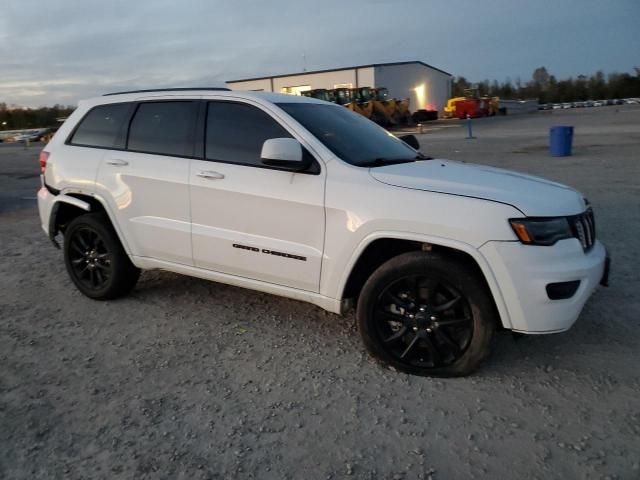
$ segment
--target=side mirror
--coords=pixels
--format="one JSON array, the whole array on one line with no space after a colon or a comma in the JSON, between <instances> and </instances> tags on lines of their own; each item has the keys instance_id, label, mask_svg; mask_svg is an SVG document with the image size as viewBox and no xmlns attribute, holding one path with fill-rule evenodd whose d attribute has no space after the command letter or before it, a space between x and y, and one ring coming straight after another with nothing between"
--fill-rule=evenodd
<instances>
[{"instance_id":1,"label":"side mirror","mask_svg":"<svg viewBox=\"0 0 640 480\"><path fill-rule=\"evenodd\" d=\"M408 134L410 135L405 135L398 138L408 145L416 150L420 150L420 145L418 139L412 134Z\"/></svg>"},{"instance_id":2,"label":"side mirror","mask_svg":"<svg viewBox=\"0 0 640 480\"><path fill-rule=\"evenodd\" d=\"M307 166L303 159L303 152L301 144L296 140L292 138L273 138L265 141L261 151L261 161L266 165L283 167L298 170L304 169Z\"/></svg>"}]
</instances>

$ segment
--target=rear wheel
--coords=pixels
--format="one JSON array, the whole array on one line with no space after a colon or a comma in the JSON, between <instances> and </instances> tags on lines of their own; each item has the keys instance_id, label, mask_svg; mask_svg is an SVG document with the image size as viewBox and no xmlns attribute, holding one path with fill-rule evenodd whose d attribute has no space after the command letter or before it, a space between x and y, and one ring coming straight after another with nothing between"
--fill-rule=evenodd
<instances>
[{"instance_id":1,"label":"rear wheel","mask_svg":"<svg viewBox=\"0 0 640 480\"><path fill-rule=\"evenodd\" d=\"M65 230L64 235L64 257L67 270L73 282L82 293L91 298L101 300L111 299L124 295L133 289L139 277L140 270L131 263L108 219L105 215L96 213L82 215L72 220Z\"/></svg>"},{"instance_id":2,"label":"rear wheel","mask_svg":"<svg viewBox=\"0 0 640 480\"><path fill-rule=\"evenodd\" d=\"M471 373L488 354L491 339L495 326L495 308L484 281L473 269L435 253L421 252L409 252L389 260L375 271L363 287L358 303L357 314L358 324L365 346L373 356L402 371L413 374L431 376L461 376Z\"/></svg>"}]
</instances>

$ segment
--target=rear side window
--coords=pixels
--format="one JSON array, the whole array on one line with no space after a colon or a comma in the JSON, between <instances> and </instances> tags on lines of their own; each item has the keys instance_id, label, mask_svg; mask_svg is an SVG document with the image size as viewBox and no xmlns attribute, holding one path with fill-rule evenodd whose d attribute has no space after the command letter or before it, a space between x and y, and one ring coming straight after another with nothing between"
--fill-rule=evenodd
<instances>
[{"instance_id":1,"label":"rear side window","mask_svg":"<svg viewBox=\"0 0 640 480\"><path fill-rule=\"evenodd\" d=\"M227 102L210 102L208 106L205 156L209 160L257 166L263 166L260 158L263 144L267 139L276 138L291 138L290 134L268 114L257 108L246 104Z\"/></svg>"},{"instance_id":2,"label":"rear side window","mask_svg":"<svg viewBox=\"0 0 640 480\"><path fill-rule=\"evenodd\" d=\"M108 148L124 148L124 139L119 134L127 117L130 106L130 104L112 104L95 107L85 116L75 131L70 141L71 144L77 145Z\"/></svg>"},{"instance_id":3,"label":"rear side window","mask_svg":"<svg viewBox=\"0 0 640 480\"><path fill-rule=\"evenodd\" d=\"M194 150L194 136L197 107L197 102L153 102L140 104L133 118L129 131L127 149L141 152L180 156L193 156Z\"/></svg>"}]
</instances>

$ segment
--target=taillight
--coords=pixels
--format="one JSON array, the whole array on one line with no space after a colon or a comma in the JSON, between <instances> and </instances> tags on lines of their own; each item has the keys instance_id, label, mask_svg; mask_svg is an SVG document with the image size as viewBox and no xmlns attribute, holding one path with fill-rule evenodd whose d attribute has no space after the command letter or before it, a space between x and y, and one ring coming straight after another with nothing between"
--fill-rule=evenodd
<instances>
[{"instance_id":1,"label":"taillight","mask_svg":"<svg viewBox=\"0 0 640 480\"><path fill-rule=\"evenodd\" d=\"M41 151L39 157L39 161L41 172L43 175L45 172L47 161L49 157L49 152L43 151Z\"/></svg>"}]
</instances>

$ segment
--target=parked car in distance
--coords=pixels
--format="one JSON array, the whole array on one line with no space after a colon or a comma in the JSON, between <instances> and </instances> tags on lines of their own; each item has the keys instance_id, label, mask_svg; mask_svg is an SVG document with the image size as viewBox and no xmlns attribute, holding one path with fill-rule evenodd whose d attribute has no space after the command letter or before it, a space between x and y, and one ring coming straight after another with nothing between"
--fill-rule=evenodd
<instances>
[{"instance_id":1,"label":"parked car in distance","mask_svg":"<svg viewBox=\"0 0 640 480\"><path fill-rule=\"evenodd\" d=\"M557 103L552 105L552 109L561 109L563 108L561 104L557 104Z\"/></svg>"},{"instance_id":2,"label":"parked car in distance","mask_svg":"<svg viewBox=\"0 0 640 480\"><path fill-rule=\"evenodd\" d=\"M28 133L22 133L18 134L13 137L13 141L16 142L33 141L34 135L31 133L26 132Z\"/></svg>"},{"instance_id":3,"label":"parked car in distance","mask_svg":"<svg viewBox=\"0 0 640 480\"><path fill-rule=\"evenodd\" d=\"M42 185L37 196L42 229L57 246L60 235L66 269L75 286L90 299L103 300L120 297L133 289L142 269L161 269L302 300L339 315L355 306L357 323L364 345L375 358L406 373L454 377L472 372L487 355L496 328L531 334L561 333L572 326L592 292L609 277L606 250L597 238L592 207L580 192L559 183L496 168L431 158L420 152L416 137L397 138L364 117L338 105L302 96L211 89L116 93L83 101L45 147L40 158Z\"/></svg>"},{"instance_id":4,"label":"parked car in distance","mask_svg":"<svg viewBox=\"0 0 640 480\"><path fill-rule=\"evenodd\" d=\"M34 142L40 140L43 131L47 129L39 129L37 130L23 131L13 136L11 140L15 142L26 142L24 141Z\"/></svg>"}]
</instances>

